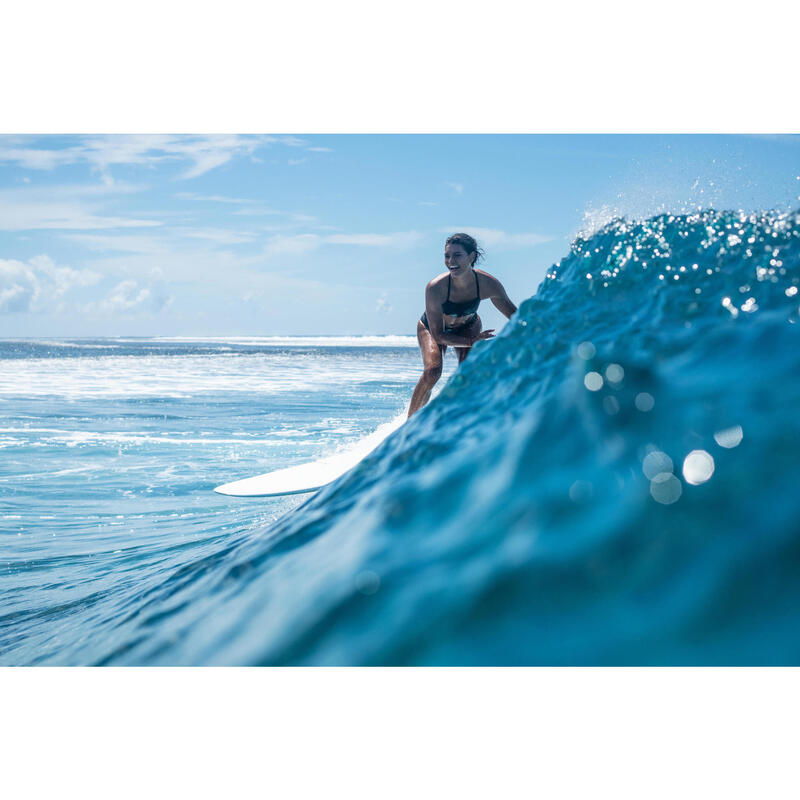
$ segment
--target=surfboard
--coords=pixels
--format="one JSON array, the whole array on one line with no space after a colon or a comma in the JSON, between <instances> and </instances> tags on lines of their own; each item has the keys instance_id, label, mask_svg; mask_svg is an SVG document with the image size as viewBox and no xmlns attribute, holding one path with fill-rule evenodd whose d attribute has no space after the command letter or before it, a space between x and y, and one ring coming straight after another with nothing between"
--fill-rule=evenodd
<instances>
[{"instance_id":1,"label":"surfboard","mask_svg":"<svg viewBox=\"0 0 800 800\"><path fill-rule=\"evenodd\" d=\"M404 423L406 418L405 412L390 422L386 423L348 449L319 459L312 462L276 470L252 477L220 485L213 490L221 494L240 497L265 497L313 492L332 482L355 466Z\"/></svg>"}]
</instances>

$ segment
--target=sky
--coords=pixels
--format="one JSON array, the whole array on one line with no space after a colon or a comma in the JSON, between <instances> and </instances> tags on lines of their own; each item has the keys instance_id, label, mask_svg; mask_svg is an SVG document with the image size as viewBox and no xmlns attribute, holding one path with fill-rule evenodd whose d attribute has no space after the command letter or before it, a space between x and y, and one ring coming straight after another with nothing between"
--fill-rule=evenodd
<instances>
[{"instance_id":1,"label":"sky","mask_svg":"<svg viewBox=\"0 0 800 800\"><path fill-rule=\"evenodd\" d=\"M474 234L487 254L482 268L499 277L516 305L535 293L548 268L567 254L574 235L620 215L635 217L705 208L784 209L800 207L800 136L782 135L352 135L0 135L0 337L357 335L414 334L427 282L442 271L446 235L460 230ZM485 327L500 328L505 320L488 302L480 307Z\"/></svg>"}]
</instances>

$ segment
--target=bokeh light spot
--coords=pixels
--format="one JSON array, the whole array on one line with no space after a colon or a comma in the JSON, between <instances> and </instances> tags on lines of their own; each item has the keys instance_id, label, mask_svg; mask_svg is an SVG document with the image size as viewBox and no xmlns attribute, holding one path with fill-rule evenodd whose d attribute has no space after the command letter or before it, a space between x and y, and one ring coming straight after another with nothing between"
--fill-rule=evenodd
<instances>
[{"instance_id":1,"label":"bokeh light spot","mask_svg":"<svg viewBox=\"0 0 800 800\"><path fill-rule=\"evenodd\" d=\"M356 589L361 593L365 595L372 595L376 593L380 586L380 579L376 572L370 571L362 571L356 575L355 580Z\"/></svg>"},{"instance_id":2,"label":"bokeh light spot","mask_svg":"<svg viewBox=\"0 0 800 800\"><path fill-rule=\"evenodd\" d=\"M670 473L663 472L658 474L651 480L650 487L650 492L653 499L662 504L667 505L676 502L680 497L682 493L682 486L680 480Z\"/></svg>"},{"instance_id":3,"label":"bokeh light spot","mask_svg":"<svg viewBox=\"0 0 800 800\"><path fill-rule=\"evenodd\" d=\"M715 468L714 459L709 453L703 450L693 450L685 458L683 464L683 475L685 480L692 485L699 485L709 480L713 473Z\"/></svg>"},{"instance_id":4,"label":"bokeh light spot","mask_svg":"<svg viewBox=\"0 0 800 800\"><path fill-rule=\"evenodd\" d=\"M593 344L588 341L584 341L579 344L577 348L577 352L580 358L584 360L588 360L594 357L596 350Z\"/></svg>"},{"instance_id":5,"label":"bokeh light spot","mask_svg":"<svg viewBox=\"0 0 800 800\"><path fill-rule=\"evenodd\" d=\"M643 460L642 469L645 476L650 480L654 480L657 475L665 473L670 474L673 469L673 463L670 457L666 453L656 450L647 455Z\"/></svg>"},{"instance_id":6,"label":"bokeh light spot","mask_svg":"<svg viewBox=\"0 0 800 800\"><path fill-rule=\"evenodd\" d=\"M603 377L597 371L589 371L584 378L584 383L587 389L591 391L597 391L601 389L603 385Z\"/></svg>"},{"instance_id":7,"label":"bokeh light spot","mask_svg":"<svg viewBox=\"0 0 800 800\"><path fill-rule=\"evenodd\" d=\"M732 426L732 427L721 430L714 433L714 439L719 446L730 449L739 445L743 438L743 431L741 426Z\"/></svg>"}]
</instances>

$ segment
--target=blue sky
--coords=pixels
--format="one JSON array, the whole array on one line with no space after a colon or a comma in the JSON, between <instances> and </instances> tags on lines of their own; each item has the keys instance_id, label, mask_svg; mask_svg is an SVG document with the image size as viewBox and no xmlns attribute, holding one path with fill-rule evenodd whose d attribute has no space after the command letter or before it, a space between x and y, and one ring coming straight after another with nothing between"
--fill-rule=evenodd
<instances>
[{"instance_id":1,"label":"blue sky","mask_svg":"<svg viewBox=\"0 0 800 800\"><path fill-rule=\"evenodd\" d=\"M441 271L445 235L460 229L474 233L488 254L483 267L499 277L517 304L534 293L550 265L564 256L576 232L620 214L636 216L708 206L752 209L797 207L800 193L800 136L516 135L30 136L0 135L0 336L414 334L426 282ZM481 306L485 325L499 327L504 319L488 304Z\"/></svg>"}]
</instances>

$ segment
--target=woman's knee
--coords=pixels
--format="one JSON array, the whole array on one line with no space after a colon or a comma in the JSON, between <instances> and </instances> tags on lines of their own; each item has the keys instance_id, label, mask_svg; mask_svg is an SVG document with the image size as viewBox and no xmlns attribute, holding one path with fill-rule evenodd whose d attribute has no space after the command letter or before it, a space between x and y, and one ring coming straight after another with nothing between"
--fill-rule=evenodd
<instances>
[{"instance_id":1,"label":"woman's knee","mask_svg":"<svg viewBox=\"0 0 800 800\"><path fill-rule=\"evenodd\" d=\"M442 372L442 364L437 364L439 365L426 366L423 373L423 378L425 382L432 386L434 384L440 379Z\"/></svg>"}]
</instances>

